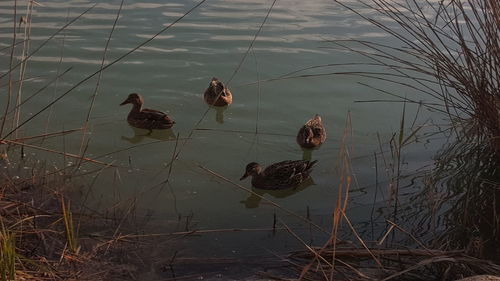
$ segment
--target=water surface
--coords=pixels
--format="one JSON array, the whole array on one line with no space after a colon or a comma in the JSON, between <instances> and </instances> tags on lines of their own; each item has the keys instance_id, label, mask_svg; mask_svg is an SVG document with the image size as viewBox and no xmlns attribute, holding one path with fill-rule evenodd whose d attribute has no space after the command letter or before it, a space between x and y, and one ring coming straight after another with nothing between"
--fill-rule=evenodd
<instances>
[{"instance_id":1,"label":"water surface","mask_svg":"<svg viewBox=\"0 0 500 281\"><path fill-rule=\"evenodd\" d=\"M354 176L348 215L360 227L370 221L373 201L377 209L385 206L388 194L381 158L378 163L381 190L374 201L376 181L374 152L380 151L379 137L384 144L399 130L403 105L399 103L355 103L361 101L387 98L383 94L360 83L369 83L418 100L424 98L397 85L378 82L355 75L309 75L336 72L369 71L374 69L359 64L345 65L341 64L369 62L366 57L338 49L329 40L353 38L395 44L394 40L331 1L277 1L249 53L245 55L273 1L230 1L217 0L206 2L151 42L103 72L92 111L85 155L116 166L100 172L91 188L88 204L90 212L103 214L117 206L126 211L133 199L137 199L136 218L142 230L159 233L190 229L259 229L272 227L274 215L312 242L322 243L327 236L270 204L201 168L206 168L229 180L250 188L250 180L238 182L247 163L254 161L267 165L278 161L302 158L304 153L294 141L299 127L316 113L322 116L328 135L326 143L311 153L311 158L319 161L309 182L294 190L274 192L255 191L285 208L310 219L326 229L330 228L332 211L335 205L339 177L337 157L346 121L350 115L352 128L348 141ZM26 119L77 83L100 68L104 49L121 1L108 1L97 6L50 41L29 60L22 96L28 96L71 66L70 72L22 107L22 120ZM125 2L106 54L105 63L113 61L180 17L198 2L176 1ZM182 249L185 256L238 257L268 254L267 250L282 252L302 247L287 232L253 231L236 233L216 233L193 237L175 245L167 244L157 251L170 254L176 248ZM21 135L33 135L81 127L87 115L97 82L96 75L28 123ZM63 25L91 6L93 2L83 1L45 1L34 9L29 50L33 50ZM146 131L130 127L125 120L130 107L118 105L132 92L142 93L146 106L167 112L177 121L173 129L148 135ZM234 96L234 103L224 110L208 109L201 96L213 76L228 84ZM426 147L420 145L405 149L403 169L410 170L430 164L435 143ZM76 133L35 143L41 146L76 154L80 151L82 133ZM0 5L0 47L9 47L12 36L13 1L3 1ZM60 168L76 164L75 160L30 149L30 152ZM438 123L440 118L436 113L420 110L416 123L433 117ZM1 50L0 64L3 72L8 68L9 50ZM410 121L418 107L408 104L405 111ZM92 170L103 166L84 164L80 170ZM285 79L276 79L293 72L292 76L307 76ZM174 149L179 157L170 166ZM78 194L85 194L90 185L86 185ZM24 7L18 7L18 14L26 13ZM307 68L335 63L329 67ZM24 37L22 27L17 40ZM382 225L374 238L381 234Z\"/></svg>"}]
</instances>

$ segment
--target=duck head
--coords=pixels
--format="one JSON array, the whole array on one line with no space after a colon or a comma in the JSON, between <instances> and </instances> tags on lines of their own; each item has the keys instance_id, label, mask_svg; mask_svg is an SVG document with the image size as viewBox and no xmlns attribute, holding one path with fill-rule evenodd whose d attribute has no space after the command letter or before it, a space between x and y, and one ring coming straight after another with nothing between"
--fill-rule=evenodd
<instances>
[{"instance_id":1,"label":"duck head","mask_svg":"<svg viewBox=\"0 0 500 281\"><path fill-rule=\"evenodd\" d=\"M322 120L319 114L315 114L313 118L313 120L315 120L319 122L320 124L322 121Z\"/></svg>"},{"instance_id":2,"label":"duck head","mask_svg":"<svg viewBox=\"0 0 500 281\"><path fill-rule=\"evenodd\" d=\"M142 97L142 96L136 93L133 93L129 94L128 98L119 105L123 105L131 103L135 106L143 106L141 105L145 102L144 101Z\"/></svg>"},{"instance_id":3,"label":"duck head","mask_svg":"<svg viewBox=\"0 0 500 281\"><path fill-rule=\"evenodd\" d=\"M211 81L209 87L211 87L215 94L219 95L219 94L223 96L226 95L226 88L223 82L219 81L218 79L214 77Z\"/></svg>"},{"instance_id":4,"label":"duck head","mask_svg":"<svg viewBox=\"0 0 500 281\"><path fill-rule=\"evenodd\" d=\"M262 170L261 166L259 164L255 162L251 162L246 166L246 170L244 175L239 179L242 180L249 176L252 176L260 174Z\"/></svg>"}]
</instances>

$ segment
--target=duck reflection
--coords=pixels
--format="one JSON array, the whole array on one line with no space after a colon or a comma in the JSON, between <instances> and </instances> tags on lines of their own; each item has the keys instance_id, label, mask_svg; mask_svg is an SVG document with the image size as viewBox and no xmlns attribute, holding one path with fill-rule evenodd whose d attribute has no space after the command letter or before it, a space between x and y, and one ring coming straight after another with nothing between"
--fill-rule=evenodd
<instances>
[{"instance_id":1,"label":"duck reflection","mask_svg":"<svg viewBox=\"0 0 500 281\"><path fill-rule=\"evenodd\" d=\"M122 136L121 139L129 142L132 144L137 144L147 138L155 140L175 140L177 137L174 133L172 129L156 130L152 130L150 133L149 131L145 129L141 129L133 127L129 127L134 130L134 136L132 137Z\"/></svg>"},{"instance_id":2,"label":"duck reflection","mask_svg":"<svg viewBox=\"0 0 500 281\"><path fill-rule=\"evenodd\" d=\"M225 106L216 106L212 107L216 110L216 122L222 124L224 123L224 113L227 109L228 107L227 105Z\"/></svg>"},{"instance_id":3,"label":"duck reflection","mask_svg":"<svg viewBox=\"0 0 500 281\"><path fill-rule=\"evenodd\" d=\"M293 195L306 189L315 184L312 178L308 178L308 179L301 183L298 187L278 190L272 190L260 189L252 187L253 192L249 197L239 202L244 204L246 208L258 208L261 201L263 199L257 195L263 196L267 194L271 195L274 198L285 198L289 196Z\"/></svg>"},{"instance_id":4,"label":"duck reflection","mask_svg":"<svg viewBox=\"0 0 500 281\"><path fill-rule=\"evenodd\" d=\"M311 161L312 159L312 151L315 149L303 148L302 147L303 153L302 160L304 160Z\"/></svg>"}]
</instances>

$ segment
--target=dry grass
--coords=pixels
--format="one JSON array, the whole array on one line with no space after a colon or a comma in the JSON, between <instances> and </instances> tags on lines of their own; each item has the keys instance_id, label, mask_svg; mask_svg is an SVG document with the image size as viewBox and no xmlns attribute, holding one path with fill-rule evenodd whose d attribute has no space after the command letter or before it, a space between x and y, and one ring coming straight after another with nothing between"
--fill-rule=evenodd
<instances>
[{"instance_id":1,"label":"dry grass","mask_svg":"<svg viewBox=\"0 0 500 281\"><path fill-rule=\"evenodd\" d=\"M15 234L10 231L6 229L1 218L0 217L0 221L2 228L0 232L0 280L5 281L11 280L15 280L16 276L15 273L16 251L16 241Z\"/></svg>"},{"instance_id":2,"label":"dry grass","mask_svg":"<svg viewBox=\"0 0 500 281\"><path fill-rule=\"evenodd\" d=\"M400 167L403 149L421 128L405 128L405 103L415 103L447 115L454 129L456 141L449 149L441 152L430 179L424 180L428 186L423 193L447 180L449 185L439 189L438 196L442 202L454 200L449 212L445 213L448 230L441 233L432 245L426 246L411 233L393 222L388 222L388 231L377 244L363 241L349 221L344 211L347 201L343 204L341 191L350 185L341 184L333 219L331 237L323 247L315 249L307 245L307 251L300 254L307 256L302 262L300 279L329 280L419 280L426 279L453 280L465 276L487 273L498 276L500 266L482 258L494 258L498 256L500 226L498 222L499 205L497 200L499 193L498 162L500 158L500 91L500 8L497 1L412 1L360 0L361 7L374 11L377 16L372 18L361 13L341 1L337 2L399 40L403 46L397 47L367 41L353 40L331 41L337 46L360 54L374 61L370 66L378 66L387 70L382 72L330 73L320 75L342 74L362 76L400 85L426 94L432 102L419 101L367 85L378 92L396 97L404 103L400 129L390 140L390 154L387 158L382 154L394 208L392 212L394 219L398 218L400 180L402 175ZM396 244L392 249L380 248L386 238L397 230L407 235L422 249L399 248ZM359 242L356 248L339 248L335 243L340 222L340 215ZM348 167L348 151L341 148L347 146L344 139L341 144L340 167ZM432 209L429 214L416 214L417 218L424 220L440 215L436 209ZM349 169L340 169L340 182L344 184L351 174ZM278 79L289 79L297 76L297 71ZM424 202L424 198L411 198L413 203ZM442 252L430 250L426 247L440 248ZM327 264L321 261L329 259L333 260ZM361 48L351 47L356 44ZM457 146L463 149L452 149Z\"/></svg>"},{"instance_id":3,"label":"dry grass","mask_svg":"<svg viewBox=\"0 0 500 281\"><path fill-rule=\"evenodd\" d=\"M465 134L459 142L454 142L440 152L436 157L437 161L431 173L427 174L424 178L426 188L419 194L413 198L415 202L423 202L422 206L416 206L428 211L419 215L427 219L422 222L436 225L435 219L429 219L435 217L432 205L443 205L445 210L441 215L445 229L436 236L432 244L433 247L445 250L464 249L468 255L480 258L486 258L500 263L500 176L499 172L500 160L496 157L494 152L487 140L477 143Z\"/></svg>"},{"instance_id":4,"label":"dry grass","mask_svg":"<svg viewBox=\"0 0 500 281\"><path fill-rule=\"evenodd\" d=\"M364 15L338 1L340 5L347 8L398 40L402 46L389 46L372 42L354 40L362 49L349 46L353 41L338 41L333 43L342 48L354 51L370 59L377 65L389 70L385 72L363 73L371 77L419 91L434 102L430 103L419 101L422 105L444 113L448 116L453 129L453 141L437 154L434 168L423 177L425 188L412 202L423 205L414 209L430 210L425 215L415 214L416 219L437 227L436 217L444 215L445 231L437 236L433 246L448 250L462 249L472 256L491 259L498 261L500 240L499 204L500 182L498 171L500 156L500 5L496 0L465 1L424 1L360 0L361 6L375 12L378 18ZM401 129L398 141L390 141L397 157L395 163L399 163L401 140ZM415 102L409 98L371 87L382 93L398 97L403 101ZM393 175L400 177L398 170ZM403 128L404 116L401 123Z\"/></svg>"},{"instance_id":5,"label":"dry grass","mask_svg":"<svg viewBox=\"0 0 500 281\"><path fill-rule=\"evenodd\" d=\"M125 259L118 253L137 250L145 252L157 246L152 240L160 236L162 240L169 240L195 234L197 231L178 233L150 234L136 235L136 228L126 220L128 213L118 207L113 211L117 214L125 213L120 221L100 216L90 215L72 210L68 198L63 194L68 194L73 185L71 178L48 172L42 166L23 173L16 178L7 173L0 174L0 280L136 280L135 275L140 273L136 264L141 263L135 257ZM101 235L89 235L94 232Z\"/></svg>"},{"instance_id":6,"label":"dry grass","mask_svg":"<svg viewBox=\"0 0 500 281\"><path fill-rule=\"evenodd\" d=\"M127 268L128 264L114 261L113 251L119 250L122 244L117 242L127 241L128 231L121 229L128 227L125 214L115 230L114 235L100 237L99 241L80 236L80 227L91 229L102 227L105 232L113 233L114 222L110 223L106 218L88 217L81 213L76 213L70 207L67 188L71 181L71 173L66 173L70 166L47 173L45 164L32 164L33 168L26 174L22 171L11 170L8 155L17 155L19 147L24 158L24 147L40 150L50 154L57 154L78 159L78 165L87 164L104 164L97 174L104 169L114 167L113 163L105 163L84 156L84 144L88 143L85 138L88 123L97 94L99 85L99 79L82 128L33 136L21 136L21 129L88 80L96 76L101 77L103 71L120 61L151 41L174 25L206 1L202 0L189 10L146 40L109 63L105 65L106 50L121 12L121 6L117 13L115 22L109 36L99 69L57 96L45 106L40 107L36 113L22 120L22 107L72 69L70 68L53 78L45 85L29 96L24 91L25 73L29 66L29 60L51 40L94 8L97 4L91 6L76 17L70 20L35 48L30 47L31 42L30 38L33 8L38 2L27 1L26 15L19 20L17 1L13 1L13 36L10 48L10 59L7 71L0 75L0 79L7 77L7 103L0 119L0 163L10 169L2 169L0 176L0 222L2 227L0 233L0 280L69 280L135 280L134 271ZM75 154L64 151L59 151L28 143L30 141L60 136L77 131L83 132L81 153ZM25 27L21 42L18 37L21 26ZM101 239L108 239L104 253ZM14 81L16 74L20 79Z\"/></svg>"},{"instance_id":7,"label":"dry grass","mask_svg":"<svg viewBox=\"0 0 500 281\"><path fill-rule=\"evenodd\" d=\"M500 154L500 14L498 0L465 1L422 1L412 0L404 2L389 0L373 0L367 1L359 0L362 7L374 11L377 16L385 16L389 22L367 16L339 1L335 1L355 13L398 40L402 46L395 47L372 42L356 40L332 41L342 48L354 51L374 61L374 64L389 70L388 72L373 72L360 74L420 91L433 100L440 101L437 105L433 103L423 104L446 113L456 130L460 130L472 122L476 127L475 135L479 138L487 138L497 154ZM396 93L386 93L414 103L410 98L402 97ZM349 41L359 44L363 49L348 46Z\"/></svg>"}]
</instances>

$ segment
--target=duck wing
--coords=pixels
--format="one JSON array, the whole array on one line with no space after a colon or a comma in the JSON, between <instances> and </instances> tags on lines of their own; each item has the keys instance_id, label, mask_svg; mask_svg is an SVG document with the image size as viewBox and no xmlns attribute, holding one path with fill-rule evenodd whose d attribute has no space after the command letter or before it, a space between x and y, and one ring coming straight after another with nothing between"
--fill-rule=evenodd
<instances>
[{"instance_id":1,"label":"duck wing","mask_svg":"<svg viewBox=\"0 0 500 281\"><path fill-rule=\"evenodd\" d=\"M314 137L315 134L313 128L309 127L310 126L303 125L299 130L298 137L302 139L304 143L305 142L310 142L310 139Z\"/></svg>"},{"instance_id":2,"label":"duck wing","mask_svg":"<svg viewBox=\"0 0 500 281\"><path fill-rule=\"evenodd\" d=\"M319 124L319 125L312 128L312 131L315 137L321 137L326 136L326 133L324 128L322 124Z\"/></svg>"},{"instance_id":3,"label":"duck wing","mask_svg":"<svg viewBox=\"0 0 500 281\"><path fill-rule=\"evenodd\" d=\"M292 186L300 184L304 180L309 176L312 166L318 161L316 160L311 162L306 160L288 160L273 164L267 167L263 172L264 176L268 182L278 187L287 186Z\"/></svg>"},{"instance_id":4,"label":"duck wing","mask_svg":"<svg viewBox=\"0 0 500 281\"><path fill-rule=\"evenodd\" d=\"M138 120L139 119L143 119L144 127L147 127L153 129L164 129L172 127L174 123L176 122L165 113L157 110L149 109L143 109L140 113L139 112L140 116L136 116Z\"/></svg>"},{"instance_id":5,"label":"duck wing","mask_svg":"<svg viewBox=\"0 0 500 281\"><path fill-rule=\"evenodd\" d=\"M204 98L206 102L210 105L217 106L223 106L228 105L232 103L232 95L231 91L227 88L223 87L222 88L218 85L216 90L212 87L207 88L204 94Z\"/></svg>"},{"instance_id":6,"label":"duck wing","mask_svg":"<svg viewBox=\"0 0 500 281\"><path fill-rule=\"evenodd\" d=\"M145 119L153 120L155 121L169 123L173 124L175 123L172 118L171 118L165 113L157 110L149 109L143 109L141 112L144 116Z\"/></svg>"},{"instance_id":7,"label":"duck wing","mask_svg":"<svg viewBox=\"0 0 500 281\"><path fill-rule=\"evenodd\" d=\"M147 119L155 120L159 121L168 119L171 120L169 116L165 113L157 110L149 109L142 109L141 112L144 118Z\"/></svg>"},{"instance_id":8,"label":"duck wing","mask_svg":"<svg viewBox=\"0 0 500 281\"><path fill-rule=\"evenodd\" d=\"M316 118L312 118L314 119L311 119L303 126L304 130L306 128L310 128L310 129L313 133L315 137L319 137L320 136L325 135L325 130L323 125L320 119Z\"/></svg>"}]
</instances>

